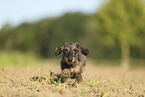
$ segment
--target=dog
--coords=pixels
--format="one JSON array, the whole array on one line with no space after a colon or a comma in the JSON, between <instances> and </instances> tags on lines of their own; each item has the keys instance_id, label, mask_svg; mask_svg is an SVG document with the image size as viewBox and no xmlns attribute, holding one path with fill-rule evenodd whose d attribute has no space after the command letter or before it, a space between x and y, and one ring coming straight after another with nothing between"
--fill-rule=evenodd
<instances>
[{"instance_id":1,"label":"dog","mask_svg":"<svg viewBox=\"0 0 145 97\"><path fill-rule=\"evenodd\" d=\"M67 79L68 78L75 79L75 82L79 84L83 79L82 76L82 74L84 70L84 68L86 64L86 56L88 55L89 51L85 46L81 45L77 42L76 43L70 42L65 42L63 43L55 49L55 55L57 56L61 54L62 52L63 54L63 56L61 62L61 82L64 83Z\"/></svg>"}]
</instances>

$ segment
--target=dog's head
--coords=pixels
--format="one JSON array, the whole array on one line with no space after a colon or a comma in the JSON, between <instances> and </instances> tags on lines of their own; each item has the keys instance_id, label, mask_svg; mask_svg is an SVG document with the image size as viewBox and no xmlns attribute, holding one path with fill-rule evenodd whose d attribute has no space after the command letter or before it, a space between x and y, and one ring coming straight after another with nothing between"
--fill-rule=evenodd
<instances>
[{"instance_id":1,"label":"dog's head","mask_svg":"<svg viewBox=\"0 0 145 97\"><path fill-rule=\"evenodd\" d=\"M68 42L63 42L65 43L61 43L63 44L59 46L55 49L55 55L57 56L61 54L61 51L63 53L63 57L65 62L69 65L75 63L77 61L77 57L80 51L83 55L87 56L89 52L87 48L81 45L77 42L76 43Z\"/></svg>"}]
</instances>

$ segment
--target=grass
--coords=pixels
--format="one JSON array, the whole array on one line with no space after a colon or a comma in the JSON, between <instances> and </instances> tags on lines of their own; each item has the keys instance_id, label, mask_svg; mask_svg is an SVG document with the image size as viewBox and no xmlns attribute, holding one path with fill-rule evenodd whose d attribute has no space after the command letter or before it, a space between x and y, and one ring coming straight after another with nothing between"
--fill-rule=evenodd
<instances>
[{"instance_id":1,"label":"grass","mask_svg":"<svg viewBox=\"0 0 145 97\"><path fill-rule=\"evenodd\" d=\"M25 66L31 64L36 64L39 60L39 59L36 55L29 53L24 53L17 51L13 52L15 51L11 52L13 51L1 51L0 54L0 66L20 66L24 65Z\"/></svg>"},{"instance_id":2,"label":"grass","mask_svg":"<svg viewBox=\"0 0 145 97\"><path fill-rule=\"evenodd\" d=\"M91 61L88 59L84 74L83 75L83 82L78 86L72 86L74 80L69 79L66 83L62 84L58 82L55 82L53 78L49 75L50 70L56 73L60 73L60 58L59 60L53 59L37 60L37 58L31 55L27 57L28 54L23 54L19 52L15 53L1 53L0 58L0 63L1 67L0 68L0 96L3 97L144 97L145 95L145 80L144 73L145 75L144 67L136 69L134 68L129 69L128 71L124 71L124 69L118 66L105 66L107 63L105 60L105 65ZM6 60L10 60L7 63ZM7 68L10 67L12 68Z\"/></svg>"}]
</instances>

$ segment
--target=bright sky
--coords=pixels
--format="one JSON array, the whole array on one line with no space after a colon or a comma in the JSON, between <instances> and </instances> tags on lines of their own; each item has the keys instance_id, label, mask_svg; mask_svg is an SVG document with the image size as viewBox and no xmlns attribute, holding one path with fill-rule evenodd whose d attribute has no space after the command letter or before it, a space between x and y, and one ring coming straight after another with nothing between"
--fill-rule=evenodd
<instances>
[{"instance_id":1,"label":"bright sky","mask_svg":"<svg viewBox=\"0 0 145 97\"><path fill-rule=\"evenodd\" d=\"M43 18L48 17L58 16L63 14L67 12L73 12L80 11L86 13L93 13L101 6L104 1L105 0L0 0L0 29L4 24L9 23L13 25L17 25L23 22L30 22L38 20Z\"/></svg>"}]
</instances>

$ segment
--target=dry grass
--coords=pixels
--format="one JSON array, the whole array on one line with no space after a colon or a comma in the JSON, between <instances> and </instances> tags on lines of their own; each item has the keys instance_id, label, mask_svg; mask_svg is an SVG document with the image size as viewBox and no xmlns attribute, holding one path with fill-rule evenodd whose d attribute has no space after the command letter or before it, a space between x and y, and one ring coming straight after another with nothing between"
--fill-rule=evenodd
<instances>
[{"instance_id":1,"label":"dry grass","mask_svg":"<svg viewBox=\"0 0 145 97\"><path fill-rule=\"evenodd\" d=\"M70 85L72 84L74 80L70 80L64 84L56 83L53 80L49 75L49 71L51 70L56 73L60 73L60 65L55 65L59 63L58 61L52 61L51 59L46 62L45 62L40 65L36 65L31 66L27 65L28 66L12 67L3 67L3 71L1 68L0 75L0 97L70 97L68 96L75 97L83 97L81 96L90 97L95 97L93 96L102 97L144 97L145 95L145 78L144 76L145 72L145 68L131 69L127 71L125 71L119 67L110 67L95 65L91 62L88 62L84 72L83 75L84 80L78 87ZM30 79L35 76L43 77L41 81L39 80L33 81L35 80L30 80Z\"/></svg>"}]
</instances>

